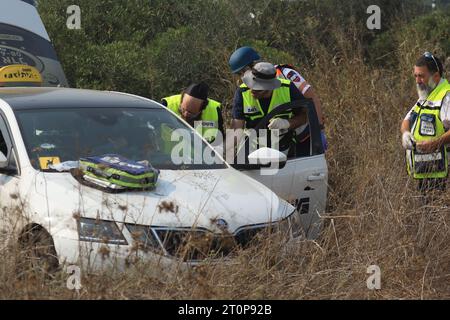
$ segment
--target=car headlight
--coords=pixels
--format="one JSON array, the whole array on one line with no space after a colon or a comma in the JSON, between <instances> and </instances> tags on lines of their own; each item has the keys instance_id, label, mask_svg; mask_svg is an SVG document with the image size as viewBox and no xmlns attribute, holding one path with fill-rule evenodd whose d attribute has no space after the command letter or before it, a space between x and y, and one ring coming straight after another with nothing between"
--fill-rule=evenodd
<instances>
[{"instance_id":1,"label":"car headlight","mask_svg":"<svg viewBox=\"0 0 450 320\"><path fill-rule=\"evenodd\" d=\"M79 229L79 240L81 241L106 243L109 244L126 245L128 244L122 233L119 229L117 225L114 221L110 221L94 219L80 217L78 225Z\"/></svg>"}]
</instances>

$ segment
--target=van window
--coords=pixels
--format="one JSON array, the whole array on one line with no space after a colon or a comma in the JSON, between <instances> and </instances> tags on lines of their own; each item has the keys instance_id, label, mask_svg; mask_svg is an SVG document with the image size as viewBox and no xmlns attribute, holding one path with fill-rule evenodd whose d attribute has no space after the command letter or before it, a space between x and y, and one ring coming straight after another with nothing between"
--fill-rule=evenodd
<instances>
[{"instance_id":1,"label":"van window","mask_svg":"<svg viewBox=\"0 0 450 320\"><path fill-rule=\"evenodd\" d=\"M51 43L45 39L34 33L11 25L0 23L0 67L13 64L29 65L38 69L43 78L43 86L68 86L67 81L60 63L53 47Z\"/></svg>"},{"instance_id":2,"label":"van window","mask_svg":"<svg viewBox=\"0 0 450 320\"><path fill-rule=\"evenodd\" d=\"M32 5L35 6L35 1L33 0L22 0L22 1Z\"/></svg>"}]
</instances>

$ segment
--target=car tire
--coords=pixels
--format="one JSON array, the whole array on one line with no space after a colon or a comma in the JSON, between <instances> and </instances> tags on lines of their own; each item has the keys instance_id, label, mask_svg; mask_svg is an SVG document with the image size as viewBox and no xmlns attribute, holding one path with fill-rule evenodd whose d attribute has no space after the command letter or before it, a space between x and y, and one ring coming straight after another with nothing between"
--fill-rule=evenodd
<instances>
[{"instance_id":1,"label":"car tire","mask_svg":"<svg viewBox=\"0 0 450 320\"><path fill-rule=\"evenodd\" d=\"M58 271L59 267L59 263L54 245L53 239L49 233L42 227L38 225L33 225L22 233L19 238L19 247L18 260L16 266L19 275L24 275L28 273L34 273L43 274L50 277Z\"/></svg>"}]
</instances>

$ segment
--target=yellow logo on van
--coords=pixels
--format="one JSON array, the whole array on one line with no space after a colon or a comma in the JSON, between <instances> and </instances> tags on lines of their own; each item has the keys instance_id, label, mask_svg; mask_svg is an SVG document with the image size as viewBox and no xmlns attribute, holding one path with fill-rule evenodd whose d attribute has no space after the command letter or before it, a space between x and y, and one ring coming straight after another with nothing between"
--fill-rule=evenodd
<instances>
[{"instance_id":1,"label":"yellow logo on van","mask_svg":"<svg viewBox=\"0 0 450 320\"><path fill-rule=\"evenodd\" d=\"M0 86L6 86L9 84L25 85L26 84L37 85L41 85L43 80L41 75L39 71L35 67L24 65L9 65L0 68Z\"/></svg>"}]
</instances>

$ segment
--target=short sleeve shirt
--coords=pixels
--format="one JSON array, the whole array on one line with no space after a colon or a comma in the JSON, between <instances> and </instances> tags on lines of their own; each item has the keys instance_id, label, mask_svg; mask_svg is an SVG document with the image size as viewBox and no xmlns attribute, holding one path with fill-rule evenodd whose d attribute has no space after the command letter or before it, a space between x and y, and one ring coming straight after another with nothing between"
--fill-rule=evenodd
<instances>
[{"instance_id":1,"label":"short sleeve shirt","mask_svg":"<svg viewBox=\"0 0 450 320\"><path fill-rule=\"evenodd\" d=\"M293 69L288 67L284 67L280 68L282 72L281 76L286 79L289 80L294 83L296 87L300 90L300 92L304 95L309 88L311 87L309 83L304 79L300 73Z\"/></svg>"}]
</instances>

